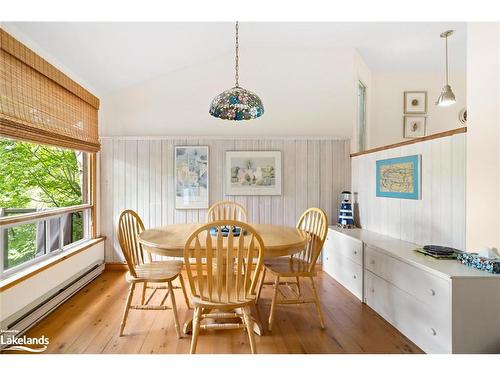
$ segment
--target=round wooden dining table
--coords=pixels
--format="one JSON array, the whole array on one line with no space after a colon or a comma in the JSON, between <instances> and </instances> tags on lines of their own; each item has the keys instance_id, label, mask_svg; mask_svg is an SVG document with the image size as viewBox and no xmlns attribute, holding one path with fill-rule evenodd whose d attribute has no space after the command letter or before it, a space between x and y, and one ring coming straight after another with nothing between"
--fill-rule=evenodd
<instances>
[{"instance_id":1,"label":"round wooden dining table","mask_svg":"<svg viewBox=\"0 0 500 375\"><path fill-rule=\"evenodd\" d=\"M150 253L162 256L177 257L183 257L185 243L191 233L200 227L205 224L174 224L154 228L146 230L139 234L139 241L145 248ZM307 236L305 232L294 227L270 224L252 224L263 240L265 247L263 257L266 259L294 254L303 250L307 240ZM257 334L262 335L263 331L262 325L258 320L254 319L254 330ZM193 325L191 320L184 324L184 333L190 333ZM206 242L200 239L202 245Z\"/></svg>"},{"instance_id":2,"label":"round wooden dining table","mask_svg":"<svg viewBox=\"0 0 500 375\"><path fill-rule=\"evenodd\" d=\"M162 256L179 257L183 257L185 243L191 233L200 227L205 224L174 224L145 230L139 234L139 242L144 246L148 252ZM253 226L262 238L265 248L263 256L266 259L294 254L303 249L307 238L305 232L294 227L269 224L253 224ZM201 242L205 243L200 235Z\"/></svg>"}]
</instances>

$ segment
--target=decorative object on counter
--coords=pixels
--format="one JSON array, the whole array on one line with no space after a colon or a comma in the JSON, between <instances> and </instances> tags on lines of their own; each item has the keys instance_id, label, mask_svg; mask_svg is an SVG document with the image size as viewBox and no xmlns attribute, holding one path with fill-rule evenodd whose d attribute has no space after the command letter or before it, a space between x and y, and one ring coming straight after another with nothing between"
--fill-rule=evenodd
<instances>
[{"instance_id":1,"label":"decorative object on counter","mask_svg":"<svg viewBox=\"0 0 500 375\"><path fill-rule=\"evenodd\" d=\"M468 109L464 108L459 112L459 120L462 125L466 126L467 124L467 110Z\"/></svg>"},{"instance_id":2,"label":"decorative object on counter","mask_svg":"<svg viewBox=\"0 0 500 375\"><path fill-rule=\"evenodd\" d=\"M500 258L492 258L492 259L479 256L477 253L471 253L463 252L458 254L458 260L463 264L467 266L471 267L491 273L496 274L500 274Z\"/></svg>"},{"instance_id":3,"label":"decorative object on counter","mask_svg":"<svg viewBox=\"0 0 500 375\"><path fill-rule=\"evenodd\" d=\"M240 236L241 232L241 228L239 227L233 226L231 227L227 226L223 226L225 227L221 227L220 231L223 237L227 237L229 234L230 230L232 231L233 235L233 236L237 237ZM210 233L212 236L216 236L218 231L217 227L213 227L210 229ZM246 230L244 230L242 235L246 235Z\"/></svg>"},{"instance_id":4,"label":"decorative object on counter","mask_svg":"<svg viewBox=\"0 0 500 375\"><path fill-rule=\"evenodd\" d=\"M209 207L209 186L208 182L209 166L209 161L208 146L175 146L175 209L205 209Z\"/></svg>"},{"instance_id":5,"label":"decorative object on counter","mask_svg":"<svg viewBox=\"0 0 500 375\"><path fill-rule=\"evenodd\" d=\"M281 195L281 151L227 151L225 155L226 161L226 171L225 178L226 180L225 195Z\"/></svg>"},{"instance_id":6,"label":"decorative object on counter","mask_svg":"<svg viewBox=\"0 0 500 375\"><path fill-rule=\"evenodd\" d=\"M489 258L491 259L496 258L500 258L500 254L498 250L495 248L491 248L487 247L479 251L478 255L485 258Z\"/></svg>"},{"instance_id":7,"label":"decorative object on counter","mask_svg":"<svg viewBox=\"0 0 500 375\"><path fill-rule=\"evenodd\" d=\"M421 248L414 249L418 252L432 257L438 259L456 259L458 255L461 251L453 248L435 245L426 245Z\"/></svg>"},{"instance_id":8,"label":"decorative object on counter","mask_svg":"<svg viewBox=\"0 0 500 375\"><path fill-rule=\"evenodd\" d=\"M260 98L254 93L239 86L239 25L236 21L235 28L235 86L232 88L223 92L214 98L210 106L209 113L213 116L221 119L230 120L247 120L257 118L264 114L264 107Z\"/></svg>"},{"instance_id":9,"label":"decorative object on counter","mask_svg":"<svg viewBox=\"0 0 500 375\"><path fill-rule=\"evenodd\" d=\"M427 114L427 91L404 91L404 114Z\"/></svg>"},{"instance_id":10,"label":"decorative object on counter","mask_svg":"<svg viewBox=\"0 0 500 375\"><path fill-rule=\"evenodd\" d=\"M376 161L376 197L382 197L420 200L420 195L421 155L414 155L395 158L379 160Z\"/></svg>"},{"instance_id":11,"label":"decorative object on counter","mask_svg":"<svg viewBox=\"0 0 500 375\"><path fill-rule=\"evenodd\" d=\"M449 84L448 69L448 37L454 33L454 30L448 30L440 34L440 37L445 39L445 56L446 60L445 67L445 79L446 77L445 85L442 89L441 93L437 100L435 104L438 106L448 106L454 104L456 101L455 96Z\"/></svg>"},{"instance_id":12,"label":"decorative object on counter","mask_svg":"<svg viewBox=\"0 0 500 375\"><path fill-rule=\"evenodd\" d=\"M422 137L426 135L426 116L404 116L404 138L417 138Z\"/></svg>"},{"instance_id":13,"label":"decorative object on counter","mask_svg":"<svg viewBox=\"0 0 500 375\"><path fill-rule=\"evenodd\" d=\"M341 194L341 201L338 218L337 225L343 228L355 228L353 213L353 208L351 200L351 191L343 191Z\"/></svg>"}]
</instances>

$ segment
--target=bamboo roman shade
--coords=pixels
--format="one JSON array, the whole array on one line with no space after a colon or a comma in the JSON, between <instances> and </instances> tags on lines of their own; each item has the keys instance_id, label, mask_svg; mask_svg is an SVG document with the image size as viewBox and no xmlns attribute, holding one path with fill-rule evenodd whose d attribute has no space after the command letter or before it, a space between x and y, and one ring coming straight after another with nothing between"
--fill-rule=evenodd
<instances>
[{"instance_id":1,"label":"bamboo roman shade","mask_svg":"<svg viewBox=\"0 0 500 375\"><path fill-rule=\"evenodd\" d=\"M97 152L100 148L98 136L98 117L99 99L93 95L45 60L0 28L0 136L18 139L92 152Z\"/></svg>"}]
</instances>

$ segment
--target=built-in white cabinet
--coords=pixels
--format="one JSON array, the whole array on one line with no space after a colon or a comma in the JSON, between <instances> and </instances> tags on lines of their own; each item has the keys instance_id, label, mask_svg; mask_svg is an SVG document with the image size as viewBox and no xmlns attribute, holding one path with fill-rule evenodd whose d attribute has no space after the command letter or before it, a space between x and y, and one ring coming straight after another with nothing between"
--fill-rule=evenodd
<instances>
[{"instance_id":1,"label":"built-in white cabinet","mask_svg":"<svg viewBox=\"0 0 500 375\"><path fill-rule=\"evenodd\" d=\"M363 300L363 245L361 241L329 228L326 240L323 249L323 270L328 274L335 279L359 299Z\"/></svg>"},{"instance_id":2,"label":"built-in white cabinet","mask_svg":"<svg viewBox=\"0 0 500 375\"><path fill-rule=\"evenodd\" d=\"M324 271L334 278L374 310L427 353L500 353L500 275L494 275L466 267L455 260L437 260L414 251L418 245L361 229L341 229L331 226L323 251Z\"/></svg>"}]
</instances>

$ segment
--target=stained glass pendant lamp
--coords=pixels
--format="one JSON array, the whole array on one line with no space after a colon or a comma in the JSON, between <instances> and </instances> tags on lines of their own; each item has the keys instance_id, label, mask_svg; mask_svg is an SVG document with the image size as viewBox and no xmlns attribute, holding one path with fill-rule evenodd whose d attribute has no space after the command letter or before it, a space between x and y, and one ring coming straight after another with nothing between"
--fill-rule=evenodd
<instances>
[{"instance_id":1,"label":"stained glass pendant lamp","mask_svg":"<svg viewBox=\"0 0 500 375\"><path fill-rule=\"evenodd\" d=\"M235 27L235 86L232 88L223 92L215 97L211 103L209 113L213 116L221 119L230 120L248 120L257 118L264 114L264 108L261 99L254 93L239 86L239 26L237 21Z\"/></svg>"},{"instance_id":2,"label":"stained glass pendant lamp","mask_svg":"<svg viewBox=\"0 0 500 375\"><path fill-rule=\"evenodd\" d=\"M456 101L455 96L448 82L448 37L452 35L454 31L453 30L449 30L440 34L440 37L445 39L445 44L446 64L445 68L446 74L446 83L442 90L440 95L437 100L435 104L438 106L448 106L454 104Z\"/></svg>"}]
</instances>

